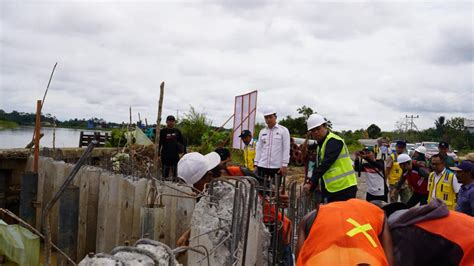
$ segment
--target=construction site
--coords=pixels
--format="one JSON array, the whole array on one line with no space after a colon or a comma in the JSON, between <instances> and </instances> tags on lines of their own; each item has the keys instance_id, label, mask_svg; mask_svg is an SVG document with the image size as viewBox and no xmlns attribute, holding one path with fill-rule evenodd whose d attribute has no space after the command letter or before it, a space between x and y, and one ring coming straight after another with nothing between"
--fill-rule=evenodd
<instances>
[{"instance_id":1,"label":"construction site","mask_svg":"<svg viewBox=\"0 0 474 266\"><path fill-rule=\"evenodd\" d=\"M98 141L91 141L87 148L41 149L36 161L28 149L4 150L0 151L0 168L3 200L1 217L6 221L23 226L18 232L22 236L17 243L31 248L26 249L12 247L11 254L15 254L19 265L37 265L41 262L47 265L270 265L278 265L278 240L270 228L277 230L282 226L273 219L264 219L262 194L266 196L277 210L291 219L295 224L311 207L302 195L299 180L276 185L268 179L263 187L252 177L240 177L218 178L211 182L206 193L196 194L193 188L185 184L161 180L153 176L153 152L147 154L147 148L137 146L122 150L110 148L94 148ZM281 209L275 191L284 187L290 197L289 207ZM189 247L176 247L176 241L187 229L191 230ZM114 172L111 157L127 154L129 159L122 162L121 170ZM291 239L295 241L295 230L291 234ZM135 173L129 175L120 172Z\"/></svg>"},{"instance_id":2,"label":"construction site","mask_svg":"<svg viewBox=\"0 0 474 266\"><path fill-rule=\"evenodd\" d=\"M0 1L0 202L0 266L74 265L87 266L145 265L198 266L303 266L322 265L441 266L474 265L474 169L473 42L473 3L403 3L359 1L218 1L4 1Z\"/></svg>"}]
</instances>

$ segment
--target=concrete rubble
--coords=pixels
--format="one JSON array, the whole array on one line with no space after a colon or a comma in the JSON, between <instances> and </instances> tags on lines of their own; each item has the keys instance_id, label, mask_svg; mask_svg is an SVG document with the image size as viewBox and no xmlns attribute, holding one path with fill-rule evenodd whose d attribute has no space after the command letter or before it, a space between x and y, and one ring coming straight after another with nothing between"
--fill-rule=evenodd
<instances>
[{"instance_id":1,"label":"concrete rubble","mask_svg":"<svg viewBox=\"0 0 474 266\"><path fill-rule=\"evenodd\" d=\"M263 222L262 205L260 201L256 208L251 209L249 222L248 226L249 230L247 241L244 241L245 235L244 235L247 223L245 219L241 219L245 214L249 207L245 201L241 197L241 207L245 212L239 211L238 219L239 223L237 230L240 235L239 241L235 241L232 236L232 218L234 210L238 211L238 208L234 208L234 200L235 190L233 185L219 182L213 186L213 195L206 195L196 204L191 221L191 234L190 245L195 247L199 245L205 246L209 252L209 261L211 265L233 265L237 260L237 265L267 265L267 248L270 242L270 235ZM191 252L188 256L188 265L207 265L207 258L200 254ZM244 243L247 243L247 251L245 261L242 259ZM232 245L236 245L237 250L235 259L231 254ZM244 195L249 195L249 191L245 191Z\"/></svg>"}]
</instances>

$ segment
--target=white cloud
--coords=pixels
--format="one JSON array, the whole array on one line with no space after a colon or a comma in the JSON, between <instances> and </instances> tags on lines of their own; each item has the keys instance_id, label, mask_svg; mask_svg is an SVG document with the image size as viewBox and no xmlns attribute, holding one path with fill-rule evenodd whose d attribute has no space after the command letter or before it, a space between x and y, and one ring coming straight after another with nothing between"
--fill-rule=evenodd
<instances>
[{"instance_id":1,"label":"white cloud","mask_svg":"<svg viewBox=\"0 0 474 266\"><path fill-rule=\"evenodd\" d=\"M54 61L59 63L44 110L60 119L98 117L117 122L128 121L128 105L150 121L155 121L159 88L162 79L166 82L164 114L188 111L190 105L207 114L218 127L231 115L235 95L258 89L259 106L271 104L279 108L280 117L297 114L296 109L303 105L309 106L332 121L336 129L359 129L375 123L385 130L393 129L396 121L407 114L420 114L419 128L431 127L437 116L474 116L473 49L472 3L366 3L279 2L263 1L205 1L200 3L182 2L175 3L151 1L145 2L53 2L1 1L0 6L0 109L33 112L35 100L41 98Z\"/></svg>"}]
</instances>

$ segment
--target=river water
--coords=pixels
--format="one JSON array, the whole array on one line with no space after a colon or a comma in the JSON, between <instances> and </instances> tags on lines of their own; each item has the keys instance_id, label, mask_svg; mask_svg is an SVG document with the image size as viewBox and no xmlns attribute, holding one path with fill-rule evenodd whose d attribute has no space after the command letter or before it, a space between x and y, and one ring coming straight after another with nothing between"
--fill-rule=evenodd
<instances>
[{"instance_id":1,"label":"river water","mask_svg":"<svg viewBox=\"0 0 474 266\"><path fill-rule=\"evenodd\" d=\"M24 148L32 139L34 127L22 127L24 126L12 129L0 129L0 149L19 148ZM56 134L55 143L55 147L78 147L79 141L80 131L88 132L94 132L94 130L73 129L65 128L56 128L55 136ZM40 147L53 147L53 128L46 127L41 129L41 131L44 135L40 141Z\"/></svg>"}]
</instances>

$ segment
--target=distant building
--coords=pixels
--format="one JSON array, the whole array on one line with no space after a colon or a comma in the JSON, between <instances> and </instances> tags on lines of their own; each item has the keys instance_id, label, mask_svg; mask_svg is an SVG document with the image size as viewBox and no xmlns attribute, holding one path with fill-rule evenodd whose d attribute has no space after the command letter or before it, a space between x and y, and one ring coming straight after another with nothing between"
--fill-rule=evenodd
<instances>
[{"instance_id":1,"label":"distant building","mask_svg":"<svg viewBox=\"0 0 474 266\"><path fill-rule=\"evenodd\" d=\"M474 119L465 119L464 122L464 126L468 129L470 133L474 133Z\"/></svg>"}]
</instances>

